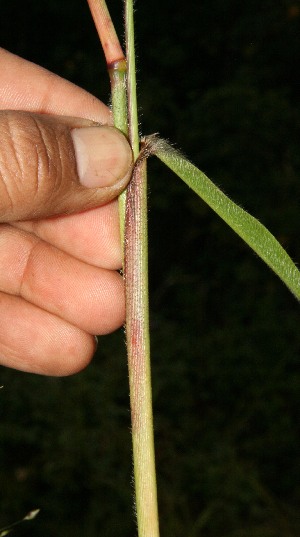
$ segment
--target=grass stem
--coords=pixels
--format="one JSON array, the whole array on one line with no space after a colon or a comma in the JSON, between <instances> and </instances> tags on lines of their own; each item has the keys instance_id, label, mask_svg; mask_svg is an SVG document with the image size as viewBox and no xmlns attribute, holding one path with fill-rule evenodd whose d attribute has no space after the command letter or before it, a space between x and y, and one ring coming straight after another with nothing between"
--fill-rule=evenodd
<instances>
[{"instance_id":1,"label":"grass stem","mask_svg":"<svg viewBox=\"0 0 300 537\"><path fill-rule=\"evenodd\" d=\"M128 188L126 208L125 243L126 320L127 347L130 389L133 453L135 488L136 511L139 537L159 537L159 529L154 445L150 356L149 313L148 282L148 249L147 212L147 177L146 158L137 162L134 171L133 176ZM127 90L129 137L136 162L140 151L140 147L136 87L136 75L134 33L133 0L125 0L125 19L127 74Z\"/></svg>"},{"instance_id":2,"label":"grass stem","mask_svg":"<svg viewBox=\"0 0 300 537\"><path fill-rule=\"evenodd\" d=\"M127 63L125 59L118 60L109 64L108 68L111 84L111 91L112 109L114 122L114 126L123 132L128 137L127 100L126 80L127 70ZM121 240L124 252L125 224L125 214L127 190L126 190L120 194L118 199L119 207L119 216Z\"/></svg>"},{"instance_id":3,"label":"grass stem","mask_svg":"<svg viewBox=\"0 0 300 537\"><path fill-rule=\"evenodd\" d=\"M121 234L125 233L125 246L124 267L126 298L126 331L130 394L136 511L139 537L159 537L153 427L151 374L150 365L149 309L148 300L148 244L147 221L147 182L146 159L139 159L134 168L132 179L127 189L124 233L124 194L120 199L120 212ZM133 0L125 0L126 60L124 56L106 5L105 0L88 0L105 55L111 82L113 118L115 126L129 136L135 162L138 158L140 149L136 88L133 5ZM127 91L125 87L125 79L127 83Z\"/></svg>"},{"instance_id":4,"label":"grass stem","mask_svg":"<svg viewBox=\"0 0 300 537\"><path fill-rule=\"evenodd\" d=\"M102 46L104 52L111 84L111 100L114 126L120 130L128 137L127 98L126 83L127 63L110 15L105 0L87 0ZM119 209L120 231L122 244L124 244L125 211L126 199L126 191L119 196Z\"/></svg>"},{"instance_id":5,"label":"grass stem","mask_svg":"<svg viewBox=\"0 0 300 537\"><path fill-rule=\"evenodd\" d=\"M132 434L136 509L139 537L159 537L156 481L153 429L150 358L149 318L148 309L148 263L147 240L147 199L146 160L142 160L135 168L132 180L128 188L126 211L125 271L126 291L126 327L131 409Z\"/></svg>"},{"instance_id":6,"label":"grass stem","mask_svg":"<svg viewBox=\"0 0 300 537\"><path fill-rule=\"evenodd\" d=\"M105 0L87 0L98 34L105 55L106 61L108 66L118 60L125 59L124 54L117 35L111 18Z\"/></svg>"},{"instance_id":7,"label":"grass stem","mask_svg":"<svg viewBox=\"0 0 300 537\"><path fill-rule=\"evenodd\" d=\"M136 73L135 50L134 18L133 15L133 0L125 0L125 24L126 46L127 70L127 87L128 109L129 137L135 160L138 156L139 152L139 137L138 114L137 102L136 85Z\"/></svg>"}]
</instances>

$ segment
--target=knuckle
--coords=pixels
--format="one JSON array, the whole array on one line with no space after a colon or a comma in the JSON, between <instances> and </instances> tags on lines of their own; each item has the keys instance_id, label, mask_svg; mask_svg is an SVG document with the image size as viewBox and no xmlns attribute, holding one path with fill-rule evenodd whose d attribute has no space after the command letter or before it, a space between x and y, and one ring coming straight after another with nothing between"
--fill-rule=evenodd
<instances>
[{"instance_id":1,"label":"knuckle","mask_svg":"<svg viewBox=\"0 0 300 537\"><path fill-rule=\"evenodd\" d=\"M62 188L62 179L70 153L66 147L64 130L55 127L52 121L31 113L8 111L0 112L0 124L2 143L0 155L0 208L1 220L14 213L15 207L18 207L18 215L22 218L19 207L24 206L24 213L29 208L25 206L30 203L31 210L35 208L37 215L45 203L50 204L55 202L55 198Z\"/></svg>"}]
</instances>

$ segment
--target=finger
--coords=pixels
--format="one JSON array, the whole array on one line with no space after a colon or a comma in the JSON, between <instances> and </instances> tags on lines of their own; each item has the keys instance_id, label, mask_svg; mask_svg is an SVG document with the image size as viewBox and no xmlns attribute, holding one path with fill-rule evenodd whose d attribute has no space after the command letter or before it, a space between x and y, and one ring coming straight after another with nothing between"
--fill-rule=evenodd
<instances>
[{"instance_id":1,"label":"finger","mask_svg":"<svg viewBox=\"0 0 300 537\"><path fill-rule=\"evenodd\" d=\"M67 322L28 303L20 297L10 296L0 292L0 364L27 372L57 376L71 375L85 368L91 360L95 349L95 338Z\"/></svg>"},{"instance_id":2,"label":"finger","mask_svg":"<svg viewBox=\"0 0 300 537\"><path fill-rule=\"evenodd\" d=\"M94 334L106 334L115 330L121 326L124 321L125 313L125 304L123 280L118 272L95 267L82 262L70 256L35 237L9 226L3 225L0 235L0 291L14 295L19 295L27 301L63 319L85 331Z\"/></svg>"},{"instance_id":3,"label":"finger","mask_svg":"<svg viewBox=\"0 0 300 537\"><path fill-rule=\"evenodd\" d=\"M1 70L0 85L0 109L19 109L36 112L70 116L78 116L104 123L112 124L112 116L110 110L100 101L84 90L54 74L41 67L36 65L0 48L0 64L6 67Z\"/></svg>"},{"instance_id":4,"label":"finger","mask_svg":"<svg viewBox=\"0 0 300 537\"><path fill-rule=\"evenodd\" d=\"M96 126L87 120L59 117L12 111L0 111L1 146L0 151L0 221L11 221L43 217L80 211L107 203L121 192L128 183L132 161L131 149L126 139L116 128L104 126Z\"/></svg>"},{"instance_id":5,"label":"finger","mask_svg":"<svg viewBox=\"0 0 300 537\"><path fill-rule=\"evenodd\" d=\"M117 201L113 201L100 208L93 209L73 215L61 216L54 218L21 222L16 222L14 225L19 228L31 233L58 248L82 261L96 266L113 270L121 269L122 263L122 250L120 236L120 231L118 205Z\"/></svg>"}]
</instances>

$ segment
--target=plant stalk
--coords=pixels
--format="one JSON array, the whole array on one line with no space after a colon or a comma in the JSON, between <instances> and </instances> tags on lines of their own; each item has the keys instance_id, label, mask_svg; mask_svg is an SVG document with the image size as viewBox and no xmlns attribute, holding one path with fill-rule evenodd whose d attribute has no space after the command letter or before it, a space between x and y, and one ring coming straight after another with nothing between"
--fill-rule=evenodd
<instances>
[{"instance_id":1,"label":"plant stalk","mask_svg":"<svg viewBox=\"0 0 300 537\"><path fill-rule=\"evenodd\" d=\"M125 25L126 47L127 69L127 88L128 110L128 119L129 137L134 156L134 160L136 160L139 154L140 149L139 136L137 103L136 84L136 73L135 50L134 23L133 10L133 0L125 0Z\"/></svg>"},{"instance_id":2,"label":"plant stalk","mask_svg":"<svg viewBox=\"0 0 300 537\"><path fill-rule=\"evenodd\" d=\"M146 159L138 158L140 150L136 89L133 0L125 0L126 61L123 54L106 5L105 0L88 0L105 55L111 82L114 125L128 135L132 147L135 165L131 181L127 189L125 223L125 245L124 267L126 302L126 331L129 377L131 413L136 512L139 537L159 537L159 531L153 430L149 324L148 285L147 187ZM124 208L124 196L121 196L120 211L121 234L123 234ZM127 92L124 86L127 79Z\"/></svg>"},{"instance_id":3,"label":"plant stalk","mask_svg":"<svg viewBox=\"0 0 300 537\"><path fill-rule=\"evenodd\" d=\"M108 70L111 83L111 95L114 126L123 132L128 137L127 104L126 76L127 72L127 63L125 58L122 59L112 62L108 66ZM125 223L125 213L127 189L120 194L118 199L119 207L119 217L121 241L124 254Z\"/></svg>"},{"instance_id":4,"label":"plant stalk","mask_svg":"<svg viewBox=\"0 0 300 537\"><path fill-rule=\"evenodd\" d=\"M125 270L126 292L126 327L130 393L134 471L136 511L139 537L158 537L159 533L154 449L150 359L149 316L148 311L148 286L147 209L146 159L135 167L132 180L128 188L126 210Z\"/></svg>"},{"instance_id":5,"label":"plant stalk","mask_svg":"<svg viewBox=\"0 0 300 537\"><path fill-rule=\"evenodd\" d=\"M125 0L125 19L127 74L127 91L129 136L136 164L134 170L132 179L127 190L125 237L125 275L126 297L126 328L131 410L135 496L138 532L138 537L159 537L159 531L153 424L151 375L150 358L149 313L148 280L147 182L146 158L137 160L140 152L136 88L136 79L134 33L133 0Z\"/></svg>"},{"instance_id":6,"label":"plant stalk","mask_svg":"<svg viewBox=\"0 0 300 537\"><path fill-rule=\"evenodd\" d=\"M87 0L89 6L104 53L106 61L108 66L118 60L125 59L122 49L106 4L105 0Z\"/></svg>"},{"instance_id":7,"label":"plant stalk","mask_svg":"<svg viewBox=\"0 0 300 537\"><path fill-rule=\"evenodd\" d=\"M128 137L127 101L126 80L127 67L126 60L107 7L105 0L87 0L89 5L102 46L105 56L106 62L111 84L111 100L114 126L120 130ZM124 237L126 194L125 190L119 197L119 215L121 240L123 246L124 244Z\"/></svg>"}]
</instances>

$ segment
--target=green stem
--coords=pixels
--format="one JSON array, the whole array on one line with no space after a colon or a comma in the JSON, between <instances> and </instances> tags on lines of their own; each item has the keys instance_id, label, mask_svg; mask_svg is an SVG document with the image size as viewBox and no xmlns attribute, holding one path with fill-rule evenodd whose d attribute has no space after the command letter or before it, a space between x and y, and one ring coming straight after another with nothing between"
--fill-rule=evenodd
<instances>
[{"instance_id":1,"label":"green stem","mask_svg":"<svg viewBox=\"0 0 300 537\"><path fill-rule=\"evenodd\" d=\"M150 353L148 286L148 243L147 220L147 182L146 159L137 161L127 195L125 235L125 273L126 295L126 328L132 428L133 456L135 487L135 495L138 531L139 537L159 537L159 530L154 446ZM138 158L140 147L139 138L136 87L133 5L133 0L125 0L126 53L128 70L127 85L129 136L135 160Z\"/></svg>"},{"instance_id":2,"label":"green stem","mask_svg":"<svg viewBox=\"0 0 300 537\"><path fill-rule=\"evenodd\" d=\"M111 91L112 107L114 126L120 130L127 136L128 132L127 107L126 82L126 60L107 7L105 0L87 0L102 46L104 52L111 83ZM120 231L122 244L124 244L124 237L125 215L126 191L119 196L119 207Z\"/></svg>"},{"instance_id":3,"label":"green stem","mask_svg":"<svg viewBox=\"0 0 300 537\"><path fill-rule=\"evenodd\" d=\"M108 70L111 83L111 91L112 107L114 126L123 132L127 137L128 133L127 104L126 77L127 69L127 64L125 58L123 58L108 65ZM124 245L125 227L126 190L118 197L119 209L120 232L122 245Z\"/></svg>"},{"instance_id":4,"label":"green stem","mask_svg":"<svg viewBox=\"0 0 300 537\"><path fill-rule=\"evenodd\" d=\"M126 335L127 343L131 409L136 508L139 537L159 537L155 465L153 427L151 384L148 291L147 214L147 193L146 160L140 158L134 169L133 176L127 191L125 235L125 254L124 267L126 294ZM135 162L138 158L140 142L139 138L136 87L133 7L133 0L125 0L126 52L126 62L107 8L105 0L88 0L105 55L110 76L111 84L114 125L129 136ZM120 223L122 238L124 231L124 195L120 196ZM124 85L127 78L127 93Z\"/></svg>"},{"instance_id":5,"label":"green stem","mask_svg":"<svg viewBox=\"0 0 300 537\"><path fill-rule=\"evenodd\" d=\"M138 117L137 106L136 83L135 47L134 42L135 38L134 33L133 0L125 0L125 22L126 44L126 53L128 74L127 77L127 87L128 109L129 136L135 160L138 156L139 152L139 140Z\"/></svg>"},{"instance_id":6,"label":"green stem","mask_svg":"<svg viewBox=\"0 0 300 537\"><path fill-rule=\"evenodd\" d=\"M126 328L130 391L135 492L136 509L139 537L159 537L154 447L151 385L149 324L148 309L148 291L147 208L146 159L135 167L134 174L128 189L126 211L125 270L126 292Z\"/></svg>"},{"instance_id":7,"label":"green stem","mask_svg":"<svg viewBox=\"0 0 300 537\"><path fill-rule=\"evenodd\" d=\"M126 83L126 76L127 68L126 59L122 58L121 60L118 60L108 65L108 70L110 78L111 84L112 112L113 112L114 126L120 130L126 135L128 135L127 106Z\"/></svg>"}]
</instances>

